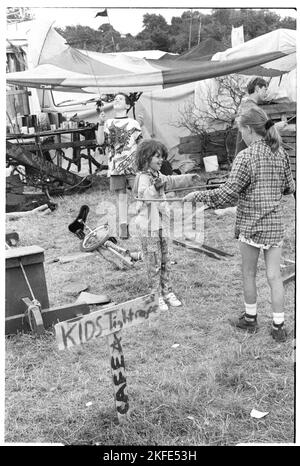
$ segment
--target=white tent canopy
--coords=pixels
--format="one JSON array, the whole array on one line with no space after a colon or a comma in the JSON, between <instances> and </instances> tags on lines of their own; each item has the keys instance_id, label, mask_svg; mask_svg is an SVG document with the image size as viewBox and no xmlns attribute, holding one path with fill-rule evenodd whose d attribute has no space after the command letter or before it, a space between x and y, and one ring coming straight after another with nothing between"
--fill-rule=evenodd
<instances>
[{"instance_id":1,"label":"white tent canopy","mask_svg":"<svg viewBox=\"0 0 300 466\"><path fill-rule=\"evenodd\" d=\"M133 55L117 54L108 54L72 49L53 28L50 22L36 24L29 32L29 50L31 67L25 72L7 75L8 82L24 85L67 92L89 92L95 94L123 91L144 91L136 106L136 114L143 112L146 132L153 137L158 138L170 148L178 145L180 137L189 134L188 130L177 125L179 114L188 100L197 104L205 99L205 94L201 96L202 90L213 82L213 76L231 73L243 73L243 70L259 68L260 73L275 70L277 75L282 71L290 73L280 78L271 78L271 86L277 80L274 93L274 100L280 89L280 98L288 92L282 92L284 80L288 82L287 89L290 95L296 88L295 82L291 77L291 73L295 78L296 56L296 32L292 30L282 29L263 35L245 43L214 55L211 62L198 63L194 60L192 66L187 62L178 61L177 67L166 69L162 61L148 60ZM96 121L95 105L91 104L91 110ZM281 85L277 86L281 78ZM88 110L86 105L83 110ZM89 122L94 120L89 117Z\"/></svg>"}]
</instances>

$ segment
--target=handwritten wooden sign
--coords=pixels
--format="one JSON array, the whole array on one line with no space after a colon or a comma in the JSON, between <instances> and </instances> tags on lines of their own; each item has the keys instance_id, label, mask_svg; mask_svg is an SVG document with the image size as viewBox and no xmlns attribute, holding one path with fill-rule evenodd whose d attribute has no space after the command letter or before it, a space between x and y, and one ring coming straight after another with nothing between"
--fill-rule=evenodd
<instances>
[{"instance_id":1,"label":"handwritten wooden sign","mask_svg":"<svg viewBox=\"0 0 300 466\"><path fill-rule=\"evenodd\" d=\"M98 337L104 337L129 326L136 325L149 318L149 315L158 309L158 298L156 294L150 294L132 300L109 307L69 320L57 323L55 327L56 340L58 344L58 348L61 350L90 341Z\"/></svg>"},{"instance_id":2,"label":"handwritten wooden sign","mask_svg":"<svg viewBox=\"0 0 300 466\"><path fill-rule=\"evenodd\" d=\"M118 418L120 423L126 421L129 415L129 404L127 392L127 387L124 356L121 344L121 330L126 327L136 325L148 319L151 313L157 312L158 306L158 294L150 294L116 305L110 306L100 310L66 321L55 324L56 341L60 350L90 341L98 337L106 337L110 359L110 365L114 391L115 402Z\"/></svg>"},{"instance_id":3,"label":"handwritten wooden sign","mask_svg":"<svg viewBox=\"0 0 300 466\"><path fill-rule=\"evenodd\" d=\"M115 404L119 421L121 423L126 420L129 414L129 399L127 393L127 385L125 369L125 362L122 348L121 343L121 332L116 332L107 336L107 341L110 357L110 366L111 372L114 391Z\"/></svg>"}]
</instances>

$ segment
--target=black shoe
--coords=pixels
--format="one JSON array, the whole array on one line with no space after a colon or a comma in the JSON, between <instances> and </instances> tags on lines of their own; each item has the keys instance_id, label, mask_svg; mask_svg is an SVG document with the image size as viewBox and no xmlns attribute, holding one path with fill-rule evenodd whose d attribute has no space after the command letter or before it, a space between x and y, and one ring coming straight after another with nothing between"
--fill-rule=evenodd
<instances>
[{"instance_id":1,"label":"black shoe","mask_svg":"<svg viewBox=\"0 0 300 466\"><path fill-rule=\"evenodd\" d=\"M79 213L76 218L68 227L69 231L73 233L80 239L84 239L85 235L83 229L84 231L85 223L86 219L89 212L89 207L86 205L84 205L80 207Z\"/></svg>"},{"instance_id":2,"label":"black shoe","mask_svg":"<svg viewBox=\"0 0 300 466\"><path fill-rule=\"evenodd\" d=\"M283 323L278 325L273 322L271 332L271 334L274 340L278 342L285 342L287 338L287 332L283 321Z\"/></svg>"},{"instance_id":3,"label":"black shoe","mask_svg":"<svg viewBox=\"0 0 300 466\"><path fill-rule=\"evenodd\" d=\"M231 324L237 328L253 333L257 332L258 328L257 320L257 316L250 316L245 313L241 316L241 317L234 321L231 321Z\"/></svg>"}]
</instances>

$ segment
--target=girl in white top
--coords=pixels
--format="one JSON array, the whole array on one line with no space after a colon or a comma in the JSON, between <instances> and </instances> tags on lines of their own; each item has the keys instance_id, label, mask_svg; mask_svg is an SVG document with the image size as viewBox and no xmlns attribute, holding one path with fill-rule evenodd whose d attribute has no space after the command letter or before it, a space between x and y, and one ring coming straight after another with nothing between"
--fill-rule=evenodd
<instances>
[{"instance_id":1,"label":"girl in white top","mask_svg":"<svg viewBox=\"0 0 300 466\"><path fill-rule=\"evenodd\" d=\"M131 102L128 96L123 93L119 93L114 98L113 105L115 116L106 120L104 111L100 113L98 129L96 133L96 137L98 145L104 145L108 158L108 177L110 177L110 189L115 193L118 210L119 224L119 237L125 239L129 238L128 225L128 202L127 189L133 186L136 169L135 155L138 142L142 139L142 134L140 124L134 119L127 116L127 113L131 107Z\"/></svg>"}]
</instances>

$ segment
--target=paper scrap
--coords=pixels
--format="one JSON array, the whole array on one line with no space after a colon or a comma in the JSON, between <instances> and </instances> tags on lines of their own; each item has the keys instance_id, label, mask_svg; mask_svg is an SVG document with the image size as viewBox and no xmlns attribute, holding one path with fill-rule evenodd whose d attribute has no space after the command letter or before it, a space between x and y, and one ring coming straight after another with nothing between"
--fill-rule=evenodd
<instances>
[{"instance_id":1,"label":"paper scrap","mask_svg":"<svg viewBox=\"0 0 300 466\"><path fill-rule=\"evenodd\" d=\"M259 419L264 417L270 413L268 412L262 412L255 409L252 409L251 414L250 412L251 417L253 417Z\"/></svg>"},{"instance_id":2,"label":"paper scrap","mask_svg":"<svg viewBox=\"0 0 300 466\"><path fill-rule=\"evenodd\" d=\"M88 407L92 405L94 403L90 401L91 402L87 402L86 405L86 407Z\"/></svg>"},{"instance_id":3,"label":"paper scrap","mask_svg":"<svg viewBox=\"0 0 300 466\"><path fill-rule=\"evenodd\" d=\"M173 343L172 348L176 348L180 346L179 344L174 344Z\"/></svg>"}]
</instances>

